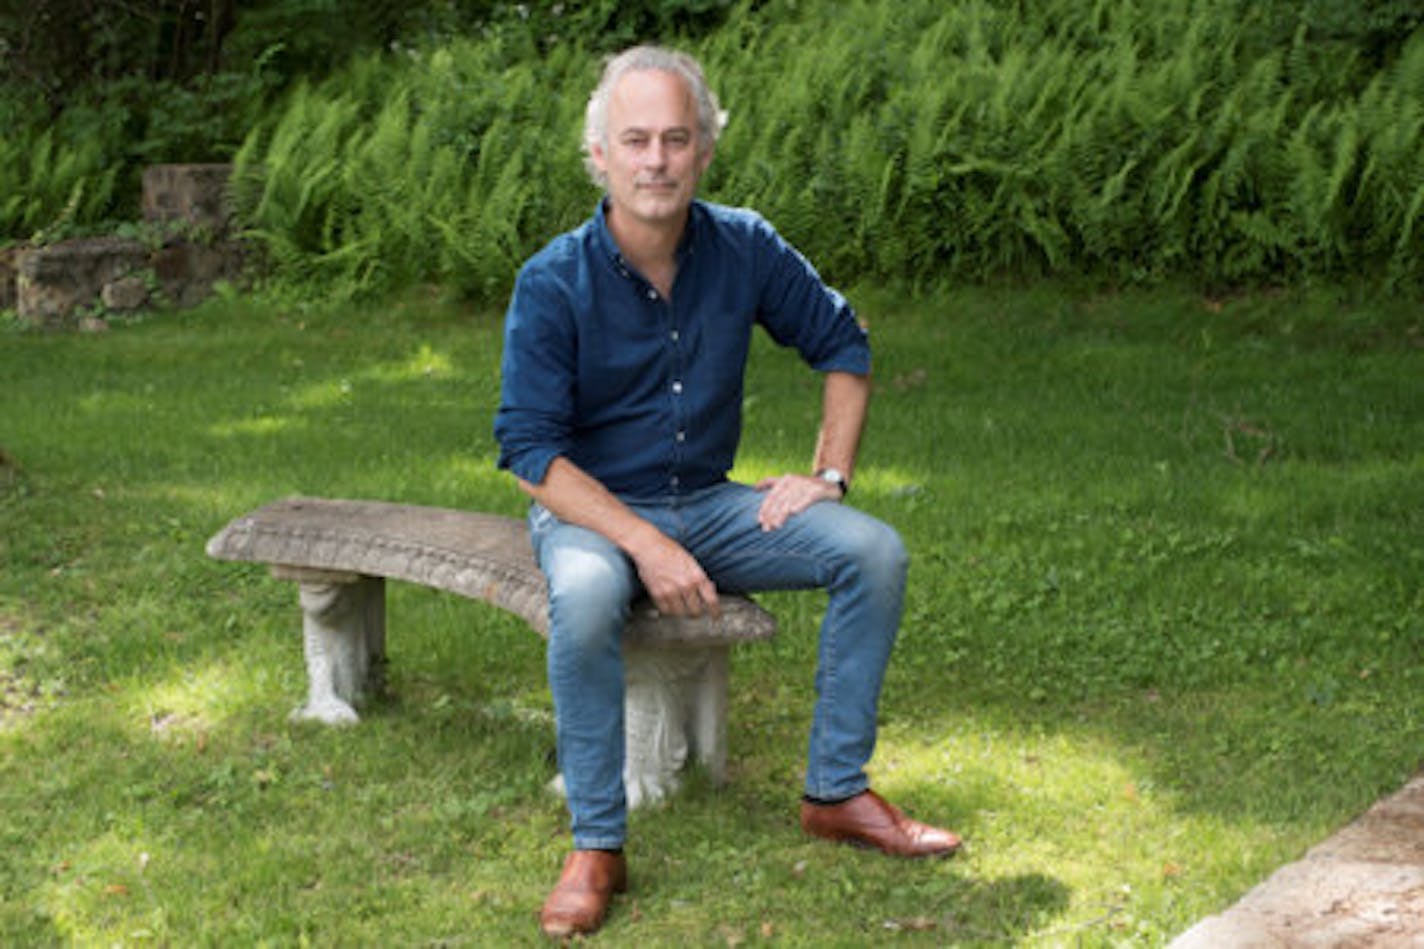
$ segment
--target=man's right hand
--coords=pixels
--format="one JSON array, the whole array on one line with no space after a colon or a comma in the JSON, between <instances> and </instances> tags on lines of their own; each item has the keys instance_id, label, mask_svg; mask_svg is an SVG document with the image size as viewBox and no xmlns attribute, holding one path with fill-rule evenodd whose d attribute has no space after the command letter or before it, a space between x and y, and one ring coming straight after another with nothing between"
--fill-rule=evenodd
<instances>
[{"instance_id":1,"label":"man's right hand","mask_svg":"<svg viewBox=\"0 0 1424 949\"><path fill-rule=\"evenodd\" d=\"M721 614L717 589L695 558L676 542L654 529L655 537L646 542L646 546L631 554L646 591L659 611L665 615L698 617L706 613L716 620Z\"/></svg>"},{"instance_id":2,"label":"man's right hand","mask_svg":"<svg viewBox=\"0 0 1424 949\"><path fill-rule=\"evenodd\" d=\"M706 613L715 619L721 616L716 587L693 556L650 522L636 515L597 481L560 455L551 462L543 482L535 485L520 478L520 487L536 501L564 520L593 530L610 539L631 557L646 591L660 612L674 616L700 616Z\"/></svg>"}]
</instances>

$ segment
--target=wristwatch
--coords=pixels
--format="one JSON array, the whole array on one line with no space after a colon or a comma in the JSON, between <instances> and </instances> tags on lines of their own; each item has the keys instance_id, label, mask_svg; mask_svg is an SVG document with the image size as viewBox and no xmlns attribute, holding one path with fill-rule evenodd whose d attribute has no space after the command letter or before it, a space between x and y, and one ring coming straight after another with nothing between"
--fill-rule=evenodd
<instances>
[{"instance_id":1,"label":"wristwatch","mask_svg":"<svg viewBox=\"0 0 1424 949\"><path fill-rule=\"evenodd\" d=\"M849 484L844 474L837 469L833 468L825 468L817 471L815 476L821 480L825 481L838 487L842 498L848 494L849 488Z\"/></svg>"}]
</instances>

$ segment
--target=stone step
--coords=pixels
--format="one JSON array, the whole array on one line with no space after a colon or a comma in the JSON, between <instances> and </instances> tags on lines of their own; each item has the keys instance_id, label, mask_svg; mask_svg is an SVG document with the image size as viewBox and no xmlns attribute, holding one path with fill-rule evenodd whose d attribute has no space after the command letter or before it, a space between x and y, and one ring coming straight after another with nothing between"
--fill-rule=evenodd
<instances>
[{"instance_id":1,"label":"stone step","mask_svg":"<svg viewBox=\"0 0 1424 949\"><path fill-rule=\"evenodd\" d=\"M215 282L239 278L243 265L243 248L234 240L210 245L176 239L153 250L136 240L111 237L68 240L36 248L21 248L15 259L14 305L21 320L39 328L63 328L71 325L87 310L100 308L117 313L159 304L191 307L209 295Z\"/></svg>"},{"instance_id":2,"label":"stone step","mask_svg":"<svg viewBox=\"0 0 1424 949\"><path fill-rule=\"evenodd\" d=\"M63 328L78 324L87 311L125 312L156 305L190 307L209 296L214 282L239 278L244 264L243 246L227 237L233 215L227 189L232 169L228 164L156 164L143 172L142 217L168 235L158 246L120 237L79 238L38 247L19 245L0 250L0 309L15 309L23 322L36 327Z\"/></svg>"}]
</instances>

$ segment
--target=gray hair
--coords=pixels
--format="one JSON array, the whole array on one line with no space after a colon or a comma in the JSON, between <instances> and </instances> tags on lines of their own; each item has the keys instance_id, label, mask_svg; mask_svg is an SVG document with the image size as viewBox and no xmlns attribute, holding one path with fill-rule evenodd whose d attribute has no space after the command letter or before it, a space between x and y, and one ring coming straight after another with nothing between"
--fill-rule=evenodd
<instances>
[{"instance_id":1,"label":"gray hair","mask_svg":"<svg viewBox=\"0 0 1424 949\"><path fill-rule=\"evenodd\" d=\"M698 152L703 156L712 149L727 121L727 113L721 109L716 97L707 84L700 64L687 53L656 46L643 45L631 48L610 59L606 64L599 82L589 98L586 110L583 140L584 165L594 183L603 188L607 179L592 161L592 152L595 145L607 149L607 113L613 88L629 72L651 70L666 72L681 77L695 102L698 119Z\"/></svg>"}]
</instances>

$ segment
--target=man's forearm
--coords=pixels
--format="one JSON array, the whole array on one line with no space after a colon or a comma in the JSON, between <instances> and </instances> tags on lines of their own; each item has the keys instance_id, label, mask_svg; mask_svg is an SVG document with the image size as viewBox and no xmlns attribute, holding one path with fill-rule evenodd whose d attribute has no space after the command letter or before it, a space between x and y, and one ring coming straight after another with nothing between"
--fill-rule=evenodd
<instances>
[{"instance_id":1,"label":"man's forearm","mask_svg":"<svg viewBox=\"0 0 1424 949\"><path fill-rule=\"evenodd\" d=\"M720 616L720 606L716 588L698 562L680 545L625 505L596 479L565 458L559 456L550 466L542 483L536 485L520 479L521 488L561 520L599 533L623 550L632 560L647 593L660 611L671 615Z\"/></svg>"},{"instance_id":2,"label":"man's forearm","mask_svg":"<svg viewBox=\"0 0 1424 949\"><path fill-rule=\"evenodd\" d=\"M606 537L620 548L636 558L651 540L649 532L658 533L654 526L633 512L596 479L565 458L557 457L549 467L543 481L537 485L519 478L519 486L537 502L563 521L593 530Z\"/></svg>"},{"instance_id":3,"label":"man's forearm","mask_svg":"<svg viewBox=\"0 0 1424 949\"><path fill-rule=\"evenodd\" d=\"M814 458L814 471L833 467L849 479L852 473L867 415L871 389L869 377L850 373L833 371L826 374L824 385L822 417Z\"/></svg>"}]
</instances>

